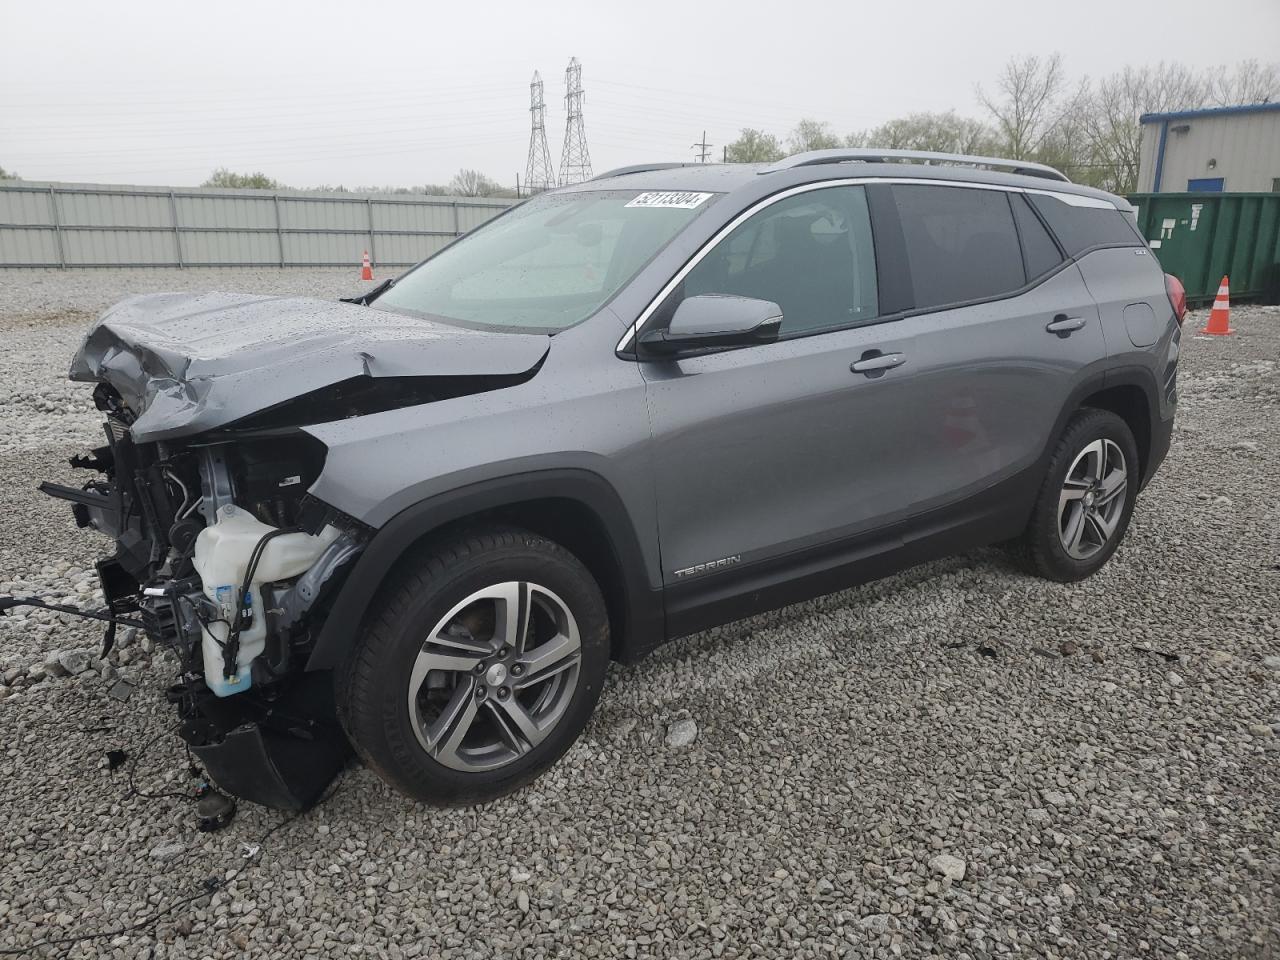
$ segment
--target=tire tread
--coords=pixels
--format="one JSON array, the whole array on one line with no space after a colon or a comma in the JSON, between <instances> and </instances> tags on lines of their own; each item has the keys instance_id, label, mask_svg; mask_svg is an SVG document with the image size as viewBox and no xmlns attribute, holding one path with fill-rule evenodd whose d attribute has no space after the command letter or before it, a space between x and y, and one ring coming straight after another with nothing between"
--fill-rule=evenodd
<instances>
[{"instance_id":1,"label":"tire tread","mask_svg":"<svg viewBox=\"0 0 1280 960\"><path fill-rule=\"evenodd\" d=\"M477 803L510 792L537 777L569 744L544 763L507 776L485 777L484 782L471 788L431 782L423 771L423 750L411 732L407 739L389 714L392 699L386 696L388 664L393 662L397 645L403 642L405 623L414 601L439 591L450 573L486 557L516 558L522 555L542 563L564 563L588 584L599 606L593 613L602 626L596 642L604 652L604 662L599 665L600 678L584 677L579 683L596 680L590 706L594 705L607 662L608 628L603 599L593 578L574 555L560 545L533 532L515 527L492 527L464 531L414 547L376 595L370 608L376 611L363 627L362 634L334 676L339 721L361 760L380 777L403 792L420 799L454 805ZM586 654L588 625L580 622ZM589 664L584 654L582 671L585 675Z\"/></svg>"},{"instance_id":2,"label":"tire tread","mask_svg":"<svg viewBox=\"0 0 1280 960\"><path fill-rule=\"evenodd\" d=\"M1051 454L1048 467L1020 545L1020 551L1031 570L1043 578L1060 582L1073 582L1091 575L1109 560L1125 534L1136 496L1138 459L1133 435L1125 421L1113 412L1099 408L1085 407L1078 411L1069 421ZM1058 519L1057 506L1061 483L1059 476L1083 443L1109 434L1121 444L1132 479L1125 494L1127 502L1116 531L1110 542L1098 556L1087 561L1077 561L1065 554L1058 540Z\"/></svg>"}]
</instances>

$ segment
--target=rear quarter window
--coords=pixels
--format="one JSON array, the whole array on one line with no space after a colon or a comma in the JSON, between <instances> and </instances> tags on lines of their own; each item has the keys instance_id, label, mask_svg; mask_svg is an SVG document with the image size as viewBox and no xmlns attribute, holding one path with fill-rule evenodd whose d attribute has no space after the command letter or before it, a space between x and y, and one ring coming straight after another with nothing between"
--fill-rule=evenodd
<instances>
[{"instance_id":1,"label":"rear quarter window","mask_svg":"<svg viewBox=\"0 0 1280 960\"><path fill-rule=\"evenodd\" d=\"M1063 262L1063 257L1052 237L1030 206L1024 195L1011 195L1010 199L1014 212L1022 245L1028 279L1036 279L1050 272Z\"/></svg>"},{"instance_id":2,"label":"rear quarter window","mask_svg":"<svg viewBox=\"0 0 1280 960\"><path fill-rule=\"evenodd\" d=\"M1028 197L1044 218L1069 256L1075 256L1091 248L1106 246L1141 246L1146 245L1128 216L1115 208L1076 206L1052 196L1041 194L1029 194Z\"/></svg>"}]
</instances>

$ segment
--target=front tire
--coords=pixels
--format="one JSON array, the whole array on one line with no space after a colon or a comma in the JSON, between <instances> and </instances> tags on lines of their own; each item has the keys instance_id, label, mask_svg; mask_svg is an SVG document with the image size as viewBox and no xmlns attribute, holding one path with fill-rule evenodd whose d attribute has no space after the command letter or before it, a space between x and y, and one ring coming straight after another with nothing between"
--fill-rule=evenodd
<instances>
[{"instance_id":1,"label":"front tire","mask_svg":"<svg viewBox=\"0 0 1280 960\"><path fill-rule=\"evenodd\" d=\"M1033 569L1045 578L1061 582L1078 581L1093 574L1109 560L1125 534L1137 496L1139 481L1139 459L1133 435L1125 421L1110 411L1087 408L1074 414L1054 451L1023 540Z\"/></svg>"},{"instance_id":2,"label":"front tire","mask_svg":"<svg viewBox=\"0 0 1280 960\"><path fill-rule=\"evenodd\" d=\"M365 763L391 785L417 799L448 805L488 801L528 783L560 758L585 727L599 697L609 659L609 627L605 604L597 583L579 560L561 546L526 530L505 527L451 536L409 555L401 572L385 585L374 602L374 614L335 682L340 715L345 731Z\"/></svg>"}]
</instances>

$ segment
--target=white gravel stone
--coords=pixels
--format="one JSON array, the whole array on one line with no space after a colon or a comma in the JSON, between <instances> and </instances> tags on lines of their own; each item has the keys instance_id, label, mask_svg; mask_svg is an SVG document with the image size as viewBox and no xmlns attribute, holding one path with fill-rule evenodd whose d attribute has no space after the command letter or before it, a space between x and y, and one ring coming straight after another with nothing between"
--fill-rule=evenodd
<instances>
[{"instance_id":1,"label":"white gravel stone","mask_svg":"<svg viewBox=\"0 0 1280 960\"><path fill-rule=\"evenodd\" d=\"M78 675L91 669L92 659L90 654L82 650L67 650L58 653L58 660L63 670L72 675Z\"/></svg>"},{"instance_id":2,"label":"white gravel stone","mask_svg":"<svg viewBox=\"0 0 1280 960\"><path fill-rule=\"evenodd\" d=\"M882 934L888 932L891 926L892 918L886 914L874 914L861 917L858 921L858 925L864 930L876 935Z\"/></svg>"},{"instance_id":3,"label":"white gravel stone","mask_svg":"<svg viewBox=\"0 0 1280 960\"><path fill-rule=\"evenodd\" d=\"M166 861L171 860L183 853L186 848L186 844L179 840L172 840L157 845L151 848L148 855L155 860Z\"/></svg>"},{"instance_id":4,"label":"white gravel stone","mask_svg":"<svg viewBox=\"0 0 1280 960\"><path fill-rule=\"evenodd\" d=\"M674 721L668 727L665 743L668 747L677 749L691 746L696 740L699 732L696 722L690 718L685 718Z\"/></svg>"},{"instance_id":5,"label":"white gravel stone","mask_svg":"<svg viewBox=\"0 0 1280 960\"><path fill-rule=\"evenodd\" d=\"M962 881L965 877L967 866L966 861L949 854L939 854L929 861L929 868L934 872L954 881Z\"/></svg>"}]
</instances>

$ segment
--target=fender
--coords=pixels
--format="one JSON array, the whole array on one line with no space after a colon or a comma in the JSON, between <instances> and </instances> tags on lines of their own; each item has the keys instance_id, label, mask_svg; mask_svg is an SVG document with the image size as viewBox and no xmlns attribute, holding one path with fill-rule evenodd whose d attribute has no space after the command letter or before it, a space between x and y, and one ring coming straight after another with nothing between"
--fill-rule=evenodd
<instances>
[{"instance_id":1,"label":"fender","mask_svg":"<svg viewBox=\"0 0 1280 960\"><path fill-rule=\"evenodd\" d=\"M378 530L341 586L318 635L305 670L333 669L342 663L354 642L370 603L395 563L418 541L448 523L498 508L515 506L523 502L552 498L575 501L592 512L605 530L621 577L622 604L615 620L623 635L613 637L614 657L627 661L635 660L665 640L661 589L649 584L636 530L618 494L602 476L582 469L548 469L482 481L424 500L403 510Z\"/></svg>"}]
</instances>

